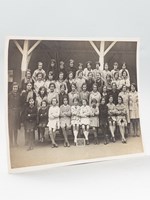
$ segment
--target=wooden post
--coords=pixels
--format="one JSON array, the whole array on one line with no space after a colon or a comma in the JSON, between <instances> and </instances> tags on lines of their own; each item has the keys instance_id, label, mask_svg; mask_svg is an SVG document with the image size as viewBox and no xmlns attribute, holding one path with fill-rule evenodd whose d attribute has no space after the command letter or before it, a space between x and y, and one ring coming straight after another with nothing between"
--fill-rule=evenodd
<instances>
[{"instance_id":1,"label":"wooden post","mask_svg":"<svg viewBox=\"0 0 150 200\"><path fill-rule=\"evenodd\" d=\"M100 65L101 70L103 70L104 66L104 53L105 45L105 41L101 41L100 44L100 55L99 59Z\"/></svg>"}]
</instances>

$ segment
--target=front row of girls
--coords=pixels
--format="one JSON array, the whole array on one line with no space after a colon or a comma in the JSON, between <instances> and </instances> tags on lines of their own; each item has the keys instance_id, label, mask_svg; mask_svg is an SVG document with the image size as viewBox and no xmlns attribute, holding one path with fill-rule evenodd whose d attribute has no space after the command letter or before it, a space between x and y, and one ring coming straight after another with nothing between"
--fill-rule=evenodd
<instances>
[{"instance_id":1,"label":"front row of girls","mask_svg":"<svg viewBox=\"0 0 150 200\"><path fill-rule=\"evenodd\" d=\"M76 146L80 126L81 126L85 139L87 145L89 145L89 129L91 126L94 137L94 144L98 144L98 140L97 135L98 131L98 127L101 127L102 132L104 136L104 143L105 145L109 143L108 131L110 130L112 142L115 142L115 130L118 125L121 136L122 143L126 143L125 134L125 129L127 126L127 111L126 106L123 102L123 98L120 96L118 96L118 103L116 106L113 102L113 96L109 96L109 102L110 103L106 104L106 98L102 97L100 101L100 105L97 104L97 100L93 98L91 102L91 106L88 105L87 99L82 99L82 106L79 105L79 100L76 96L73 100L73 104L71 107L68 103L68 98L66 97L63 98L63 103L59 108L57 98L53 97L51 101L51 105L49 108L47 105L47 101L43 100L41 103L41 106L38 112L33 98L29 98L29 105L26 110L25 117L27 122L26 126L28 135L28 141L29 150L33 149L34 136L34 132L37 124L40 131L41 136L41 140L44 141L45 129L48 125L49 130L49 134L52 144L52 148L59 146L56 142L56 132L59 128L62 131L64 139L64 147L71 147L68 138L68 132L72 125L72 127L74 138L74 143ZM38 124L36 120L37 117L38 115Z\"/></svg>"}]
</instances>

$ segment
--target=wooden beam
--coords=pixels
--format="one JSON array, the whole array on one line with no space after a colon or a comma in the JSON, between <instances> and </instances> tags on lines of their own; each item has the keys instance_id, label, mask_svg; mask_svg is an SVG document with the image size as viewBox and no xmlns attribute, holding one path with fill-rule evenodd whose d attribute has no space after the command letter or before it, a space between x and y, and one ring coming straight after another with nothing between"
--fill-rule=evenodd
<instances>
[{"instance_id":1,"label":"wooden beam","mask_svg":"<svg viewBox=\"0 0 150 200\"><path fill-rule=\"evenodd\" d=\"M100 56L100 52L96 46L93 41L89 41L92 46L98 55Z\"/></svg>"},{"instance_id":2,"label":"wooden beam","mask_svg":"<svg viewBox=\"0 0 150 200\"><path fill-rule=\"evenodd\" d=\"M16 46L21 53L22 54L23 54L23 50L18 42L15 40L14 42Z\"/></svg>"},{"instance_id":3,"label":"wooden beam","mask_svg":"<svg viewBox=\"0 0 150 200\"><path fill-rule=\"evenodd\" d=\"M30 55L35 48L40 44L41 40L38 40L28 51L28 55Z\"/></svg>"},{"instance_id":4,"label":"wooden beam","mask_svg":"<svg viewBox=\"0 0 150 200\"><path fill-rule=\"evenodd\" d=\"M109 47L105 50L104 55L105 56L109 51L116 43L116 41L115 41L111 43Z\"/></svg>"},{"instance_id":5,"label":"wooden beam","mask_svg":"<svg viewBox=\"0 0 150 200\"><path fill-rule=\"evenodd\" d=\"M105 57L104 53L105 45L105 41L101 41L100 44L100 55L99 59L100 65L101 70L103 70L104 64L104 55Z\"/></svg>"},{"instance_id":6,"label":"wooden beam","mask_svg":"<svg viewBox=\"0 0 150 200\"><path fill-rule=\"evenodd\" d=\"M28 66L28 52L29 44L29 40L25 40L24 42L23 49L23 54L21 66L21 71L23 72L27 70Z\"/></svg>"}]
</instances>

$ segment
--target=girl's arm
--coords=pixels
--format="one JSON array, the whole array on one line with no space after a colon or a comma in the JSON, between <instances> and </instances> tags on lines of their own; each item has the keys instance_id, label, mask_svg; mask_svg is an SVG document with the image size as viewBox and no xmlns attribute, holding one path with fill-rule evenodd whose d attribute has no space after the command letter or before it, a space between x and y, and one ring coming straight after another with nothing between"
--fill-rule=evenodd
<instances>
[{"instance_id":1,"label":"girl's arm","mask_svg":"<svg viewBox=\"0 0 150 200\"><path fill-rule=\"evenodd\" d=\"M54 118L58 118L60 115L60 108L58 106L55 110L55 113L53 114Z\"/></svg>"},{"instance_id":2,"label":"girl's arm","mask_svg":"<svg viewBox=\"0 0 150 200\"><path fill-rule=\"evenodd\" d=\"M69 105L69 108L67 112L66 111L66 116L70 117L71 115L71 109Z\"/></svg>"}]
</instances>

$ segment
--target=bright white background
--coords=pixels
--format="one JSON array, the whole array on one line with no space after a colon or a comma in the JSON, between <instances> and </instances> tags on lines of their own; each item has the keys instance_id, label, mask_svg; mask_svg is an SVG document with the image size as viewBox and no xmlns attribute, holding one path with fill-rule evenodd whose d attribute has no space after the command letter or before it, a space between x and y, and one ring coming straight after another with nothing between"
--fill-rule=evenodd
<instances>
[{"instance_id":1,"label":"bright white background","mask_svg":"<svg viewBox=\"0 0 150 200\"><path fill-rule=\"evenodd\" d=\"M150 97L149 80L150 68L149 64L150 54L150 0L108 0L94 0L90 1L84 0L44 0L40 1L30 0L23 1L15 0L11 1L5 0L0 0L0 78L0 104L1 108L0 117L0 191L0 199L14 199L18 200L31 199L84 199L149 199L150 195L149 191L150 187L150 157L146 156L142 158L127 159L112 161L101 162L97 163L57 168L50 170L14 175L9 175L7 171L7 157L6 134L6 112L5 114L6 103L4 94L6 82L4 72L6 66L4 64L4 58L5 36L24 36L69 37L135 37L139 37L141 40L139 78L141 97L141 103L140 107L141 111L142 128L144 139L146 152L150 154L150 137L149 132L150 106Z\"/></svg>"}]
</instances>

